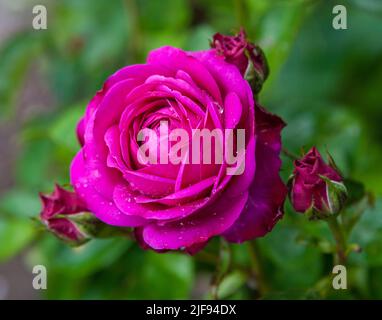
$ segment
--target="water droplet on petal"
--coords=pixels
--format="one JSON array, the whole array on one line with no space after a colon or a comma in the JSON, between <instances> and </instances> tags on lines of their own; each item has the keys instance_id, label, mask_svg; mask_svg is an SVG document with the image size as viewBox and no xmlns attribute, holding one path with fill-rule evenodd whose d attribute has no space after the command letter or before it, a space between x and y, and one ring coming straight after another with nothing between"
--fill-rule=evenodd
<instances>
[{"instance_id":1,"label":"water droplet on petal","mask_svg":"<svg viewBox=\"0 0 382 320\"><path fill-rule=\"evenodd\" d=\"M216 106L219 113L219 114L223 114L224 113L224 109L221 105L216 102L213 103L216 105Z\"/></svg>"}]
</instances>

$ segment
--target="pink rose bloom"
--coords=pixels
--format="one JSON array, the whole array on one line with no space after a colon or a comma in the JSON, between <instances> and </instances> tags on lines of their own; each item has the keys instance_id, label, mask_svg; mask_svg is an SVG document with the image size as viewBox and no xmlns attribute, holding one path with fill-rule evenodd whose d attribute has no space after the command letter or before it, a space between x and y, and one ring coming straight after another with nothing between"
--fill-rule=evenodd
<instances>
[{"instance_id":1,"label":"pink rose bloom","mask_svg":"<svg viewBox=\"0 0 382 320\"><path fill-rule=\"evenodd\" d=\"M280 162L279 155L281 146L280 133L284 123L280 118L267 112L254 101L253 94L239 67L225 60L225 56L214 49L196 52L186 52L180 49L167 46L151 51L145 64L124 67L108 78L103 87L90 102L85 113L78 126L77 131L82 147L71 164L71 181L78 195L94 215L105 223L116 226L134 227L137 239L144 248L151 248L158 251L184 249L192 254L202 248L210 238L219 235L232 242L240 242L264 235L271 230L281 216L286 189L279 176ZM245 156L237 162L245 162L245 171L240 175L226 175L227 164L143 164L137 158L137 151L140 145L136 135L143 127L157 130L162 119L168 121L169 129L183 128L189 132L193 128L245 129Z\"/></svg>"}]
</instances>

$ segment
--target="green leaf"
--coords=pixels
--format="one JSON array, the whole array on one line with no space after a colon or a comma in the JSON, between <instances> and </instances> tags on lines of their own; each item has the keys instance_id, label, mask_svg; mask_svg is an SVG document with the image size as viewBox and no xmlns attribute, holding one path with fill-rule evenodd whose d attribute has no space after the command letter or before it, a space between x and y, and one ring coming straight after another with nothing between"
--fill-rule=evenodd
<instances>
[{"instance_id":1,"label":"green leaf","mask_svg":"<svg viewBox=\"0 0 382 320\"><path fill-rule=\"evenodd\" d=\"M214 33L215 33L213 29L208 25L200 25L202 26L198 26L192 30L190 34L187 38L187 42L184 49L192 51L205 50L209 49L209 40L211 40Z\"/></svg>"},{"instance_id":2,"label":"green leaf","mask_svg":"<svg viewBox=\"0 0 382 320\"><path fill-rule=\"evenodd\" d=\"M86 103L80 103L67 109L52 125L50 131L50 136L54 142L62 146L65 146L68 150L74 154L78 151L80 147L76 134L76 128L77 124L82 117L83 116Z\"/></svg>"},{"instance_id":3,"label":"green leaf","mask_svg":"<svg viewBox=\"0 0 382 320\"><path fill-rule=\"evenodd\" d=\"M233 294L244 285L247 279L247 278L246 274L240 271L237 270L225 276L219 286L217 295L219 299L223 299L228 297Z\"/></svg>"},{"instance_id":4,"label":"green leaf","mask_svg":"<svg viewBox=\"0 0 382 320\"><path fill-rule=\"evenodd\" d=\"M375 207L368 207L362 215L351 233L350 242L359 244L362 249L360 254L349 256L361 266L382 267L382 255L380 254L382 251L382 217L381 213L382 207L382 200L380 196L376 202Z\"/></svg>"},{"instance_id":5,"label":"green leaf","mask_svg":"<svg viewBox=\"0 0 382 320\"><path fill-rule=\"evenodd\" d=\"M369 273L369 279L368 284L372 293L372 296L376 299L382 299L382 285L381 287L382 279L382 270L381 266L376 268L370 268Z\"/></svg>"},{"instance_id":6,"label":"green leaf","mask_svg":"<svg viewBox=\"0 0 382 320\"><path fill-rule=\"evenodd\" d=\"M364 197L365 193L365 189L364 184L360 182L352 179L346 179L345 178L344 183L348 192L348 199L346 205L350 205L359 201Z\"/></svg>"},{"instance_id":7,"label":"green leaf","mask_svg":"<svg viewBox=\"0 0 382 320\"><path fill-rule=\"evenodd\" d=\"M23 79L28 67L40 50L41 39L36 32L32 32L28 33L21 33L14 37L9 39L1 49L0 54L0 116L3 117L7 115L12 110L13 104Z\"/></svg>"},{"instance_id":8,"label":"green leaf","mask_svg":"<svg viewBox=\"0 0 382 320\"><path fill-rule=\"evenodd\" d=\"M0 262L7 260L17 254L32 240L35 233L34 227L30 220L4 219L6 220L0 220Z\"/></svg>"},{"instance_id":9,"label":"green leaf","mask_svg":"<svg viewBox=\"0 0 382 320\"><path fill-rule=\"evenodd\" d=\"M269 78L265 83L264 89L270 88L270 85L275 79L280 67L287 57L301 24L307 12L307 7L301 4L281 4L272 7L272 10L267 10L262 18L262 22L259 28L260 32L257 40L256 41L263 49L271 69Z\"/></svg>"},{"instance_id":10,"label":"green leaf","mask_svg":"<svg viewBox=\"0 0 382 320\"><path fill-rule=\"evenodd\" d=\"M150 251L145 252L141 252L139 260L135 262L130 271L130 286L128 282L128 292L127 296L132 299L184 299L188 298L191 292L193 281L193 262L191 257L187 255L178 253L172 253L160 254Z\"/></svg>"},{"instance_id":11,"label":"green leaf","mask_svg":"<svg viewBox=\"0 0 382 320\"><path fill-rule=\"evenodd\" d=\"M0 200L0 212L4 212L10 216L21 218L27 220L28 217L32 217L36 216L39 212L41 208L40 200L37 193L32 193L25 190L19 189L13 189L3 194Z\"/></svg>"},{"instance_id":12,"label":"green leaf","mask_svg":"<svg viewBox=\"0 0 382 320\"><path fill-rule=\"evenodd\" d=\"M228 243L223 239L220 240L219 260L217 264L217 268L213 277L211 288L212 295L216 298L219 298L218 294L219 288L219 287L224 276L225 276L229 269L231 264L232 257L231 249Z\"/></svg>"},{"instance_id":13,"label":"green leaf","mask_svg":"<svg viewBox=\"0 0 382 320\"><path fill-rule=\"evenodd\" d=\"M153 33L159 29L160 29L162 34L167 31L177 32L186 26L190 18L189 2L185 0L164 0L160 1L137 1L138 5L138 12L142 28Z\"/></svg>"},{"instance_id":14,"label":"green leaf","mask_svg":"<svg viewBox=\"0 0 382 320\"><path fill-rule=\"evenodd\" d=\"M41 185L41 183L48 174L48 170L47 169L50 162L52 160L51 155L53 148L52 144L49 140L40 138L36 139L28 140L24 141L25 146L18 160L16 167L16 175L18 183L22 186L26 188L28 187L33 188L36 192L36 197L39 189Z\"/></svg>"},{"instance_id":15,"label":"green leaf","mask_svg":"<svg viewBox=\"0 0 382 320\"><path fill-rule=\"evenodd\" d=\"M271 287L282 291L291 288L301 288L308 287L315 283L321 275L323 266L320 251L318 247L308 246L297 242L300 231L295 222L293 226L281 226L281 223L270 233L264 238L259 239L260 248L261 248L265 264L263 268L272 283ZM308 222L304 217L300 217L305 221L304 224L311 224L318 227L316 222ZM315 232L321 232L319 229Z\"/></svg>"},{"instance_id":16,"label":"green leaf","mask_svg":"<svg viewBox=\"0 0 382 320\"><path fill-rule=\"evenodd\" d=\"M46 265L60 275L72 278L78 278L85 277L104 268L108 268L115 261L131 246L132 242L128 239L119 238L96 240L90 242L81 247L75 248L70 247L49 235L45 242L41 243L31 251L29 260L33 263L41 263Z\"/></svg>"}]
</instances>

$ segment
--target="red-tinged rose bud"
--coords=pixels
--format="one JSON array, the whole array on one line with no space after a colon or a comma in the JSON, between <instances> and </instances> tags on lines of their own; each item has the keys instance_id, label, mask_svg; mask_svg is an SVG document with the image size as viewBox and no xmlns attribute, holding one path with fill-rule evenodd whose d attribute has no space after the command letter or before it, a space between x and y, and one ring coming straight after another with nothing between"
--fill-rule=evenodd
<instances>
[{"instance_id":1,"label":"red-tinged rose bud","mask_svg":"<svg viewBox=\"0 0 382 320\"><path fill-rule=\"evenodd\" d=\"M247 40L245 31L242 28L239 33L234 36L229 36L218 33L215 34L211 43L211 47L215 49L217 53L223 56L226 61L237 66L241 73L250 83L255 94L259 92L262 86L269 74L269 67L265 56L261 48L257 45L252 43Z\"/></svg>"},{"instance_id":2,"label":"red-tinged rose bud","mask_svg":"<svg viewBox=\"0 0 382 320\"><path fill-rule=\"evenodd\" d=\"M247 69L245 75L246 80L250 83L251 87L255 94L259 92L263 85L269 74L269 69L267 61L264 53L260 47L256 44L248 43L247 50L251 63L249 64Z\"/></svg>"},{"instance_id":3,"label":"red-tinged rose bud","mask_svg":"<svg viewBox=\"0 0 382 320\"><path fill-rule=\"evenodd\" d=\"M72 219L75 216L84 214L87 210L85 206L79 198L76 193L68 191L57 185L56 185L53 193L48 195L44 194L40 194L43 206L40 215L40 219L51 232L61 239L73 245L80 245L88 241L89 237L82 231Z\"/></svg>"},{"instance_id":4,"label":"red-tinged rose bud","mask_svg":"<svg viewBox=\"0 0 382 320\"><path fill-rule=\"evenodd\" d=\"M95 226L101 222L88 212L85 206L76 193L68 191L57 185L56 185L52 194L39 194L42 202L42 210L40 214L40 219L47 228L50 231L58 237L68 243L77 246L89 241L92 233L87 230L94 230Z\"/></svg>"},{"instance_id":5,"label":"red-tinged rose bud","mask_svg":"<svg viewBox=\"0 0 382 320\"><path fill-rule=\"evenodd\" d=\"M247 69L248 63L248 58L246 54L246 50L248 45L245 34L244 30L240 30L240 32L234 36L230 36L224 35L217 33L213 36L213 40L211 44L211 47L216 49L217 53L224 56L225 60L230 63L236 65L242 74L244 75Z\"/></svg>"},{"instance_id":6,"label":"red-tinged rose bud","mask_svg":"<svg viewBox=\"0 0 382 320\"><path fill-rule=\"evenodd\" d=\"M300 160L295 160L294 165L295 169L289 181L289 195L293 206L296 211L310 214L312 218L325 218L339 213L345 203L347 196L347 191L340 174L332 159L329 159L329 165L325 163L317 149L314 147Z\"/></svg>"},{"instance_id":7,"label":"red-tinged rose bud","mask_svg":"<svg viewBox=\"0 0 382 320\"><path fill-rule=\"evenodd\" d=\"M116 236L131 236L131 232L130 228L119 227L115 227L105 224L90 213L83 202L76 193L64 189L57 184L52 194L40 194L42 205L42 210L40 214L40 219L49 231L65 242L73 246L79 246L94 238L106 238Z\"/></svg>"}]
</instances>

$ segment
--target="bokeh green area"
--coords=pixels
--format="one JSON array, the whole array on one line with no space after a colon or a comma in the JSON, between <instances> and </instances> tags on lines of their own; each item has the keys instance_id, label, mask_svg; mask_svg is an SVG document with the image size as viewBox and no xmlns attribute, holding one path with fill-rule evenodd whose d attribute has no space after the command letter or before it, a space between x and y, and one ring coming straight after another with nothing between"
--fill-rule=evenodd
<instances>
[{"instance_id":1,"label":"bokeh green area","mask_svg":"<svg viewBox=\"0 0 382 320\"><path fill-rule=\"evenodd\" d=\"M70 161L79 148L75 135L75 127L89 100L108 76L122 66L142 62L151 49L164 45L171 45L190 50L207 49L214 32L232 33L244 26L250 38L261 45L268 57L271 73L260 95L260 103L270 110L282 116L288 125L283 133L284 147L298 155L302 146L307 149L316 144L322 153L330 152L345 175L362 182L376 197L375 206L366 210L352 232L350 241L362 246L362 252L350 254L348 270L348 290L333 290L329 284L331 280L332 258L325 248L333 241L325 222L310 222L303 216L292 211L287 202L285 216L267 236L256 241L268 289L264 298L274 299L285 298L307 299L312 298L349 299L382 298L382 13L382 2L378 0L319 1L309 0L205 0L125 0L61 0L46 2L48 10L48 30L36 31L29 26L3 42L0 49L0 127L19 120L21 110L28 107L28 101L20 102L20 96L32 64L39 71L52 98L49 107L22 122L14 137L19 149L9 172L1 172L10 182L0 195L0 263L5 265L18 255L28 270L38 264L46 265L48 272L48 289L41 294L42 299L71 299L210 298L210 281L225 261L215 262L219 239L214 239L204 252L193 257L180 253L160 254L140 249L131 240L120 238L92 241L80 248L72 249L41 229L31 218L37 216L40 210L38 191L51 192L54 182L67 185ZM244 244L231 246L234 261L238 267L226 274L218 291L220 298L254 298L254 285L244 267L250 264L250 248ZM339 3L346 5L348 16L348 30L334 30L332 26L332 7ZM286 180L292 170L292 161L283 155L282 177ZM32 1L25 1L23 7L32 8ZM1 150L2 159L6 158L9 150Z\"/></svg>"}]
</instances>

